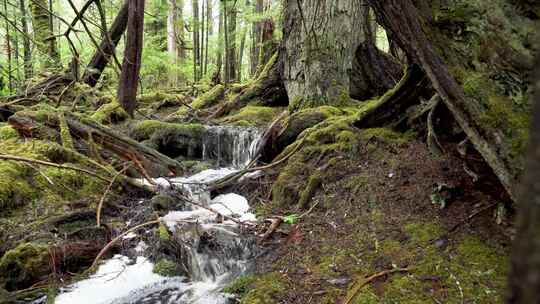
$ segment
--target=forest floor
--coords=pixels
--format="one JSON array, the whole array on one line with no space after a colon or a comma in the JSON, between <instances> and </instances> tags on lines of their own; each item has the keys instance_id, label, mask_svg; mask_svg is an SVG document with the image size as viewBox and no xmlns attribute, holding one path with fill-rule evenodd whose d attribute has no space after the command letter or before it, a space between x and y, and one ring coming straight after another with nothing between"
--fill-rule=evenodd
<instances>
[{"instance_id":1,"label":"forest floor","mask_svg":"<svg viewBox=\"0 0 540 304\"><path fill-rule=\"evenodd\" d=\"M508 217L497 225L495 217L498 206L496 199L482 191L482 181L475 185L463 169L463 161L454 157L437 158L431 155L424 143L415 139L404 141L381 136L373 136L364 142L357 155L331 153L322 159L310 161L316 167L330 159L338 159L322 175L322 182L311 202L317 206L295 224L282 226L281 233L264 243L263 251L257 261L258 274L240 279L229 288L243 295L242 303L339 303L343 304L388 303L504 303L511 229ZM293 206L285 207L270 201L258 206L262 214L293 214L299 212ZM367 278L386 271L392 272L366 282ZM447 204L442 210L439 204L444 200Z\"/></svg>"},{"instance_id":2,"label":"forest floor","mask_svg":"<svg viewBox=\"0 0 540 304\"><path fill-rule=\"evenodd\" d=\"M267 239L260 242L260 252L256 260L256 271L235 281L225 291L238 294L239 303L294 303L349 304L372 303L504 303L513 215L504 215L496 184L484 173L477 182L463 170L463 161L453 151L455 146L448 147L445 156L433 156L421 137L410 132L401 133L387 129L356 129L349 122L373 103L353 103L341 107L320 107L299 112L300 123L290 120L287 126L301 126L292 142L281 154L293 153L289 159L256 180L234 185L227 189L246 195L260 219L287 215L289 220ZM72 275L86 269L99 251L114 235L153 216L177 208L175 204L157 203L141 193L114 188L104 199L108 183L75 172L52 168L40 168L13 162L3 162L0 174L0 253L1 285L20 299L33 298L25 290L55 293L58 279L68 282L79 277ZM185 101L158 94L145 102L139 120L129 120L114 101L101 105L100 110L90 109L91 119L150 145L178 136L197 138L193 126L179 123L186 119L170 117L184 115L201 103L207 107L205 99L189 100L190 108L186 108ZM63 140L21 138L10 125L4 124L0 126L0 153L17 155L84 167L93 167L86 158L67 149ZM267 127L284 109L249 105L210 123ZM95 209L99 201L105 200L104 216L107 226L97 227ZM203 170L207 164L189 162L193 172ZM161 153L175 152L165 144L156 147ZM55 112L53 108L37 105L35 111ZM159 228L149 241L159 242ZM148 121L149 117L173 122ZM0 300L7 293L0 287ZM148 206L136 212L141 202Z\"/></svg>"}]
</instances>

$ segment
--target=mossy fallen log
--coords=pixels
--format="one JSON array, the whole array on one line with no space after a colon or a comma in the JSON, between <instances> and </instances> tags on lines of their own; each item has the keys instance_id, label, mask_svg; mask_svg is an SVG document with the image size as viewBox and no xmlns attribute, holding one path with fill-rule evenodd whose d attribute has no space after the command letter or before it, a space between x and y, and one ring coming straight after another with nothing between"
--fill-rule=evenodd
<instances>
[{"instance_id":1,"label":"mossy fallen log","mask_svg":"<svg viewBox=\"0 0 540 304\"><path fill-rule=\"evenodd\" d=\"M157 151L115 131L91 120L70 114L66 114L65 119L72 137L87 142L92 141L103 149L115 155L119 158L126 161L132 161L140 165L144 171L153 177L162 176L175 175L180 172L182 167L180 163L162 154ZM18 112L9 119L9 124L21 134L26 137L35 137L39 138L43 136L43 129L48 128L60 133L60 121L57 113L30 112Z\"/></svg>"}]
</instances>

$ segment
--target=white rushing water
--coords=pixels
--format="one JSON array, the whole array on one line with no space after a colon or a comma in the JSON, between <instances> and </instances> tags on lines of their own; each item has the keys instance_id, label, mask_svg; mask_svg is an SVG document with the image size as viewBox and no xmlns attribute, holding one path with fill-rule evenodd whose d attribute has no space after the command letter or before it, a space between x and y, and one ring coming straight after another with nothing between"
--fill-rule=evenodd
<instances>
[{"instance_id":1,"label":"white rushing water","mask_svg":"<svg viewBox=\"0 0 540 304\"><path fill-rule=\"evenodd\" d=\"M218 219L215 213L203 208L192 206L184 210L171 211L161 218L176 239L182 244L182 255L189 270L189 279L182 277L167 278L153 273L153 263L142 255L132 259L125 256L118 255L102 263L95 274L66 288L55 299L55 304L144 304L149 303L223 304L228 303L229 296L220 292L223 286L248 269L252 255L252 244L239 234L238 224L229 220ZM223 194L211 199L210 194L206 189L205 184L222 178L237 171L249 163L254 155L260 135L252 129L244 130L236 128L232 131L224 127L214 127L218 136L236 134L232 141L226 141L234 146L223 146L224 142L220 139L209 140L205 145L204 157L217 157L220 164L229 157L228 167L207 170L194 175L169 179L159 178L154 181L165 189L179 189L192 199L223 215L233 217L241 221L256 221L255 215L251 212L247 199L240 195L233 193ZM216 238L218 246L208 246L204 237ZM141 252L149 246L140 241L134 251ZM129 239L138 238L136 234L130 234ZM218 146L208 147L212 142L217 142Z\"/></svg>"}]
</instances>

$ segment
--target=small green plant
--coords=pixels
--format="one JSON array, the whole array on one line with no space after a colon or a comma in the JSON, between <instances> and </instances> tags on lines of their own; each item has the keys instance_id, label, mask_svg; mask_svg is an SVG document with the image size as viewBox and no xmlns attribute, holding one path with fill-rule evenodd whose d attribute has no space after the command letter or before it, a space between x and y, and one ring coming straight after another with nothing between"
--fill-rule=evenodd
<instances>
[{"instance_id":1,"label":"small green plant","mask_svg":"<svg viewBox=\"0 0 540 304\"><path fill-rule=\"evenodd\" d=\"M297 214L290 214L292 215L288 215L283 218L283 222L290 225L294 225L299 219L301 217Z\"/></svg>"}]
</instances>

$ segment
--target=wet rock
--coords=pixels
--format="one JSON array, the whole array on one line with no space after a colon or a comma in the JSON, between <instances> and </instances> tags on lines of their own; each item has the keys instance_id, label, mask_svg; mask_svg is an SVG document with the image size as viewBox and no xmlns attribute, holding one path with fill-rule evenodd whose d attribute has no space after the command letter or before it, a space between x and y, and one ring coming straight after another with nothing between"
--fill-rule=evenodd
<instances>
[{"instance_id":1,"label":"wet rock","mask_svg":"<svg viewBox=\"0 0 540 304\"><path fill-rule=\"evenodd\" d=\"M0 282L3 278L4 289L8 290L14 290L28 287L50 273L48 246L40 244L28 243L24 243L5 253L0 262Z\"/></svg>"},{"instance_id":2,"label":"wet rock","mask_svg":"<svg viewBox=\"0 0 540 304\"><path fill-rule=\"evenodd\" d=\"M171 196L164 194L160 194L155 196L151 199L151 205L153 209L154 210L160 212L164 212L175 209L178 207L179 201Z\"/></svg>"}]
</instances>

